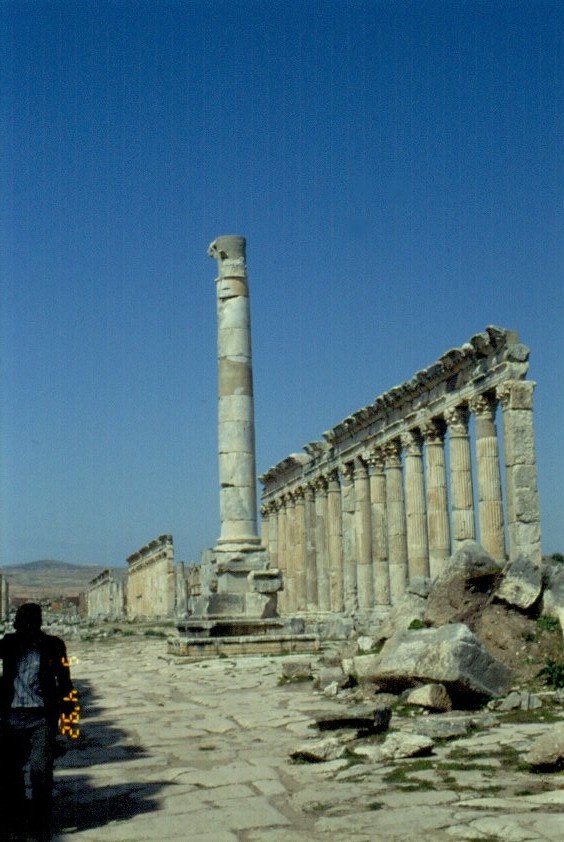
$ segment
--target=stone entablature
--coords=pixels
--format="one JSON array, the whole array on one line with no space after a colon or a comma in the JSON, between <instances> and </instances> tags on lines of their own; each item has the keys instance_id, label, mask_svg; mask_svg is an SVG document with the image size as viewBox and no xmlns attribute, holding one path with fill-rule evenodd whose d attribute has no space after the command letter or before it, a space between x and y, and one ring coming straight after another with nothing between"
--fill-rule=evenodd
<instances>
[{"instance_id":1,"label":"stone entablature","mask_svg":"<svg viewBox=\"0 0 564 842\"><path fill-rule=\"evenodd\" d=\"M127 619L174 618L176 607L176 577L175 573L173 539L171 535L161 535L138 550L127 558L128 569L127 586Z\"/></svg>"},{"instance_id":2,"label":"stone entablature","mask_svg":"<svg viewBox=\"0 0 564 842\"><path fill-rule=\"evenodd\" d=\"M108 568L92 579L85 594L86 608L86 615L89 620L100 620L104 619L115 620L124 618L126 613L125 602L125 591L124 582L116 579Z\"/></svg>"},{"instance_id":3,"label":"stone entablature","mask_svg":"<svg viewBox=\"0 0 564 842\"><path fill-rule=\"evenodd\" d=\"M451 554L466 540L478 539L493 557L516 559L521 553L537 563L541 562L540 525L532 412L533 383L526 380L529 351L514 332L491 326L460 347L449 350L438 361L343 420L317 440L304 447L305 453L290 455L262 475L262 535L273 562L283 571L286 585L279 605L286 614L301 611L367 613L377 606L397 602L409 581L420 576L436 577ZM505 466L505 502L503 498L496 410L501 405Z\"/></svg>"}]
</instances>

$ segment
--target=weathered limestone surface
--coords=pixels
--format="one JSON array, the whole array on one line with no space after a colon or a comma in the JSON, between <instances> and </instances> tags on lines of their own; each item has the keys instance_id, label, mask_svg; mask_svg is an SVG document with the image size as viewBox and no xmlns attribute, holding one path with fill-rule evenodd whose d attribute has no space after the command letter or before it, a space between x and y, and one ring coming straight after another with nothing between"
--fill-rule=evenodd
<instances>
[{"instance_id":1,"label":"weathered limestone surface","mask_svg":"<svg viewBox=\"0 0 564 842\"><path fill-rule=\"evenodd\" d=\"M7 579L0 573L0 620L4 621L9 618L10 601L9 592L9 584Z\"/></svg>"},{"instance_id":2,"label":"weathered limestone surface","mask_svg":"<svg viewBox=\"0 0 564 842\"><path fill-rule=\"evenodd\" d=\"M509 686L510 670L488 653L468 627L461 623L443 626L437 629L415 629L398 632L387 641L378 655L357 656L353 661L357 674L372 680L383 688L400 688L412 686L418 682L438 682L444 684L451 693L481 696L495 696L503 694Z\"/></svg>"},{"instance_id":3,"label":"weathered limestone surface","mask_svg":"<svg viewBox=\"0 0 564 842\"><path fill-rule=\"evenodd\" d=\"M221 533L217 545L227 550L238 550L246 547L255 548L261 545L257 533L254 410L249 293L247 277L245 238L238 236L221 236L210 245L208 253L217 260L218 272L216 283L217 300L219 397L218 414L218 437Z\"/></svg>"},{"instance_id":4,"label":"weathered limestone surface","mask_svg":"<svg viewBox=\"0 0 564 842\"><path fill-rule=\"evenodd\" d=\"M509 604L524 610L529 609L540 597L542 590L542 575L541 568L534 564L528 559L522 556L512 563L505 573L503 580L496 592L496 597Z\"/></svg>"},{"instance_id":5,"label":"weathered limestone surface","mask_svg":"<svg viewBox=\"0 0 564 842\"><path fill-rule=\"evenodd\" d=\"M175 612L176 600L176 590L173 541L171 535L161 535L128 557L127 600L127 619L156 618L172 618Z\"/></svg>"},{"instance_id":6,"label":"weathered limestone surface","mask_svg":"<svg viewBox=\"0 0 564 842\"><path fill-rule=\"evenodd\" d=\"M296 746L319 739L311 727L315 714L342 712L342 704L312 692L309 682L281 686L278 682L285 658L239 658L193 663L163 657L162 642L131 638L102 646L68 642L73 674L83 698L82 723L83 735L56 764L56 842L177 842L188 838L204 842L321 842L338 839L359 842L411 842L423 833L430 842L463 842L487 837L528 842L561 842L564 795L559 774L532 773L505 760L513 754L525 756L537 738L553 729L553 724L497 724L452 736L449 742L422 739L420 727L444 719L444 715L393 719L385 742L387 758L369 756L375 741L354 742L355 763L346 758L312 764L294 764L289 757ZM433 750L426 770L419 759L412 769L405 755ZM386 779L399 762L406 779L398 784ZM452 769L453 750L468 758L468 770L460 759ZM300 656L307 665L312 656Z\"/></svg>"},{"instance_id":7,"label":"weathered limestone surface","mask_svg":"<svg viewBox=\"0 0 564 842\"><path fill-rule=\"evenodd\" d=\"M533 383L526 381L529 351L512 331L491 326L460 347L451 349L432 365L374 400L323 434L323 440L306 444L304 454L292 454L263 473L262 515L268 518L275 509L291 521L296 515L285 502L298 494L306 497L305 537L307 585L294 583L296 598L281 604L284 612L296 604L307 606L306 613L340 609L351 616L367 619L381 616L381 607L398 602L413 579L440 576L450 556L467 541L477 540L498 564L506 560L506 532L510 562L522 555L538 567L541 563L540 516L536 475L532 406ZM295 553L287 531L284 556L278 559L282 572L287 576ZM269 525L271 552L276 548L276 538ZM506 499L502 498L502 471L505 475ZM330 517L325 498L330 497Z\"/></svg>"},{"instance_id":8,"label":"weathered limestone surface","mask_svg":"<svg viewBox=\"0 0 564 842\"><path fill-rule=\"evenodd\" d=\"M126 594L125 581L116 579L107 568L91 581L85 595L86 599L86 612L88 619L93 620L124 618L126 612Z\"/></svg>"}]
</instances>

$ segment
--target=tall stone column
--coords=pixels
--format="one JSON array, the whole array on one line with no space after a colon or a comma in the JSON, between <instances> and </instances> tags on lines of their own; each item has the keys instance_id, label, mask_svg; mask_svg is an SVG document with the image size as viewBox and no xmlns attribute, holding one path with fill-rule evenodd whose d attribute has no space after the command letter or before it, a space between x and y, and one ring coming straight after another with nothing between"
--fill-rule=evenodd
<instances>
[{"instance_id":1,"label":"tall stone column","mask_svg":"<svg viewBox=\"0 0 564 842\"><path fill-rule=\"evenodd\" d=\"M504 530L500 467L497 436L495 422L495 402L491 395L482 394L470 400L470 408L475 413L476 423L476 449L479 509L480 541L485 550L496 560L503 560L505 556Z\"/></svg>"},{"instance_id":2,"label":"tall stone column","mask_svg":"<svg viewBox=\"0 0 564 842\"><path fill-rule=\"evenodd\" d=\"M433 580L443 569L450 554L450 539L446 469L444 446L445 422L438 419L433 419L424 425L422 431L425 439L427 510L429 545L429 560L430 575Z\"/></svg>"},{"instance_id":3,"label":"tall stone column","mask_svg":"<svg viewBox=\"0 0 564 842\"><path fill-rule=\"evenodd\" d=\"M316 610L318 606L317 559L316 538L316 522L315 499L315 490L313 484L307 483L305 490L305 542L306 574L307 610Z\"/></svg>"},{"instance_id":4,"label":"tall stone column","mask_svg":"<svg viewBox=\"0 0 564 842\"><path fill-rule=\"evenodd\" d=\"M289 492L286 496L286 537L285 541L286 553L286 580L285 584L286 598L286 609L289 614L293 614L297 611L296 576L295 532L296 534L295 521L295 500L293 492Z\"/></svg>"},{"instance_id":5,"label":"tall stone column","mask_svg":"<svg viewBox=\"0 0 564 842\"><path fill-rule=\"evenodd\" d=\"M539 497L538 493L533 418L533 392L536 384L531 381L507 381L496 390L503 409L504 447L505 457L509 554L510 560L515 560L521 553L538 565L542 562Z\"/></svg>"},{"instance_id":6,"label":"tall stone column","mask_svg":"<svg viewBox=\"0 0 564 842\"><path fill-rule=\"evenodd\" d=\"M344 464L342 471L341 494L342 524L343 548L344 596L345 612L354 613L358 607L355 519L354 469L353 462Z\"/></svg>"},{"instance_id":7,"label":"tall stone column","mask_svg":"<svg viewBox=\"0 0 564 842\"><path fill-rule=\"evenodd\" d=\"M387 511L388 515L388 543L389 559L390 593L392 604L396 603L404 594L407 582L407 532L405 506L402 476L401 451L400 440L396 439L386 443L384 448L385 458Z\"/></svg>"},{"instance_id":8,"label":"tall stone column","mask_svg":"<svg viewBox=\"0 0 564 842\"><path fill-rule=\"evenodd\" d=\"M429 576L429 560L426 507L421 435L418 430L411 430L402 436L402 442L405 452L406 504L409 578Z\"/></svg>"},{"instance_id":9,"label":"tall stone column","mask_svg":"<svg viewBox=\"0 0 564 842\"><path fill-rule=\"evenodd\" d=\"M370 490L371 513L372 553L374 568L374 583L375 601L377 605L390 605L390 588L387 527L386 482L384 468L384 457L380 448L374 448L368 458Z\"/></svg>"},{"instance_id":10,"label":"tall stone column","mask_svg":"<svg viewBox=\"0 0 564 842\"><path fill-rule=\"evenodd\" d=\"M367 463L359 457L355 462L354 482L355 494L355 522L357 565L358 600L359 610L366 613L374 608L374 577L372 561L372 545L370 499L370 488Z\"/></svg>"},{"instance_id":11,"label":"tall stone column","mask_svg":"<svg viewBox=\"0 0 564 842\"><path fill-rule=\"evenodd\" d=\"M216 280L218 331L219 398L218 417L218 432L221 532L216 549L225 552L256 549L261 545L257 532L254 415L249 294L247 279L245 238L241 236L221 236L210 245L208 253L218 261L218 276Z\"/></svg>"},{"instance_id":12,"label":"tall stone column","mask_svg":"<svg viewBox=\"0 0 564 842\"><path fill-rule=\"evenodd\" d=\"M269 548L269 534L270 524L269 519L270 511L268 506L263 506L260 508L261 520L261 525L260 529L261 541L262 546Z\"/></svg>"},{"instance_id":13,"label":"tall stone column","mask_svg":"<svg viewBox=\"0 0 564 842\"><path fill-rule=\"evenodd\" d=\"M329 476L328 481L328 547L331 605L331 610L339 613L344 610L343 573L342 529L341 491L337 470L333 470Z\"/></svg>"},{"instance_id":14,"label":"tall stone column","mask_svg":"<svg viewBox=\"0 0 564 842\"><path fill-rule=\"evenodd\" d=\"M306 610L307 606L307 590L306 567L305 538L305 494L303 486L299 486L294 492L295 504L295 570L296 592L296 610L302 612Z\"/></svg>"},{"instance_id":15,"label":"tall stone column","mask_svg":"<svg viewBox=\"0 0 564 842\"><path fill-rule=\"evenodd\" d=\"M287 544L287 495L282 495L279 499L278 503L279 507L278 512L278 565L284 578L284 588L278 596L278 606L281 613L288 613L289 609L289 591L292 586L291 579L288 569Z\"/></svg>"},{"instance_id":16,"label":"tall stone column","mask_svg":"<svg viewBox=\"0 0 564 842\"><path fill-rule=\"evenodd\" d=\"M327 523L327 479L322 476L315 481L316 535L316 548L318 595L318 606L321 611L330 611L330 582L328 556Z\"/></svg>"},{"instance_id":17,"label":"tall stone column","mask_svg":"<svg viewBox=\"0 0 564 842\"><path fill-rule=\"evenodd\" d=\"M278 569L278 507L276 501L272 501L268 503L269 526L268 535L268 552L271 564Z\"/></svg>"},{"instance_id":18,"label":"tall stone column","mask_svg":"<svg viewBox=\"0 0 564 842\"><path fill-rule=\"evenodd\" d=\"M450 463L451 520L452 552L455 553L465 541L475 539L475 522L470 441L468 428L469 418L469 412L467 406L459 405L446 411L444 416L448 426Z\"/></svg>"}]
</instances>

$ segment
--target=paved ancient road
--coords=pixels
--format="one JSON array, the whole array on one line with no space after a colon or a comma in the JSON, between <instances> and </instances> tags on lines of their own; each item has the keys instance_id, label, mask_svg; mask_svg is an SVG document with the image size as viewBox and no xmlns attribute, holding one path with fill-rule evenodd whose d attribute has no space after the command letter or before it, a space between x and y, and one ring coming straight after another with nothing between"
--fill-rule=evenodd
<instances>
[{"instance_id":1,"label":"paved ancient road","mask_svg":"<svg viewBox=\"0 0 564 842\"><path fill-rule=\"evenodd\" d=\"M282 659L249 657L189 663L166 655L164 641L140 637L93 644L68 642L75 677L83 702L82 736L58 762L56 776L58 841L63 842L105 842L191 840L195 842L300 842L331 839L352 842L400 842L424 835L429 842L502 839L506 842L564 839L564 775L534 776L504 770L503 749L524 750L543 726L501 726L464 740L464 750L481 759L449 777L433 769L414 771L412 779L394 784L383 780L392 767L379 764L353 764L344 760L315 764L292 764L288 752L311 735L312 712L338 708L336 702L314 692L309 684L279 686ZM522 775L511 788L507 777Z\"/></svg>"}]
</instances>

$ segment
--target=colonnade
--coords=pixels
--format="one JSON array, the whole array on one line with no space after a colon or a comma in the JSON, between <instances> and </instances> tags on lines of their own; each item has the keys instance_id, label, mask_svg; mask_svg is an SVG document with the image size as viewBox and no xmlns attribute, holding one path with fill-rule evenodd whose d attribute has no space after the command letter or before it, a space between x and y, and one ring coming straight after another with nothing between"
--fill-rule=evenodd
<instances>
[{"instance_id":1,"label":"colonnade","mask_svg":"<svg viewBox=\"0 0 564 842\"><path fill-rule=\"evenodd\" d=\"M366 435L356 434L348 448L328 446L313 458L290 458L260 478L264 484L262 515L262 543L269 551L271 566L280 568L284 574L285 590L279 596L279 610L283 615L304 612L367 613L378 607L398 602L409 582L418 577L437 577L450 557L466 540L477 540L496 560L513 559L522 554L540 564L540 519L537 490L532 408L533 382L522 380L507 380L484 392L466 389L463 401L445 393L439 412L436 405L375 429L367 426ZM496 429L497 405L502 407L502 429Z\"/></svg>"}]
</instances>

